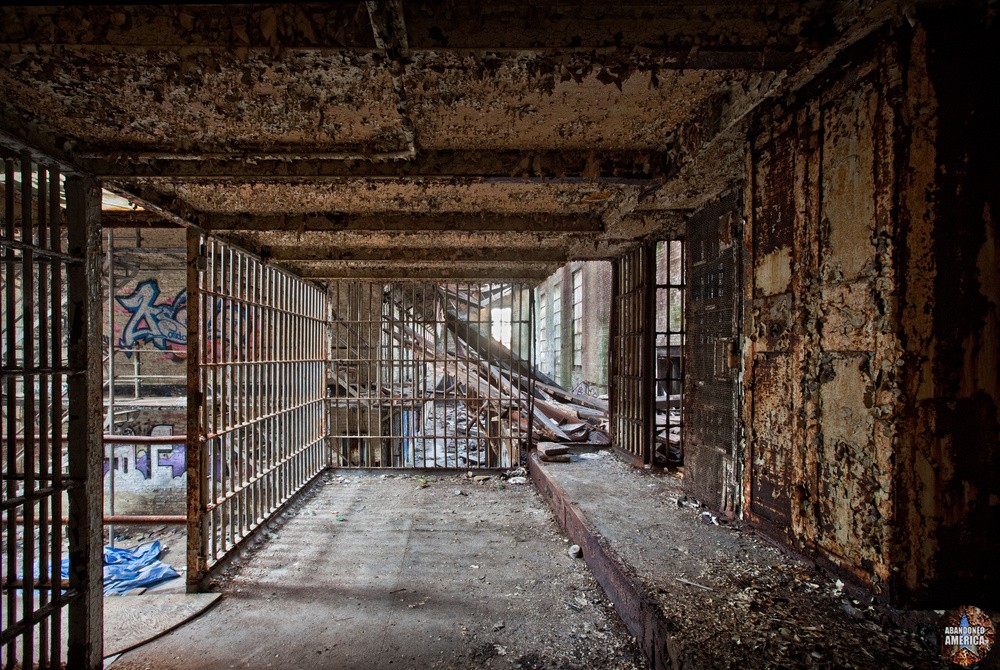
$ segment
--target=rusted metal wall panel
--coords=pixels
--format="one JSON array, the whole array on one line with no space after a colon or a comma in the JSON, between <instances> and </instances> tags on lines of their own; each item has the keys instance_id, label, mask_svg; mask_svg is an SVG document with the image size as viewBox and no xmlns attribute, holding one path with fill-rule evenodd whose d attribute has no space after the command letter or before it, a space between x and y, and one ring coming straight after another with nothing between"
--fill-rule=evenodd
<instances>
[{"instance_id":1,"label":"rusted metal wall panel","mask_svg":"<svg viewBox=\"0 0 1000 670\"><path fill-rule=\"evenodd\" d=\"M687 294L687 377L685 381L685 485L700 499L719 510L734 513L737 504L734 456L738 442L738 387L736 383L738 363L739 322L742 297L740 276L742 240L743 201L740 191L732 191L692 215L687 224L687 268L689 287Z\"/></svg>"},{"instance_id":2,"label":"rusted metal wall panel","mask_svg":"<svg viewBox=\"0 0 1000 670\"><path fill-rule=\"evenodd\" d=\"M797 262L794 234L796 214L794 117L768 118L770 132L752 152L753 167L752 192L753 214L751 231L752 275L750 340L755 346L749 374L751 412L748 423L749 505L751 513L782 529L790 529L792 524L791 497L795 441L792 434L794 417L792 371L794 364L792 353L794 328L793 263Z\"/></svg>"},{"instance_id":3,"label":"rusted metal wall panel","mask_svg":"<svg viewBox=\"0 0 1000 670\"><path fill-rule=\"evenodd\" d=\"M864 55L838 67L840 74L822 81L790 108L774 108L758 119L758 132L751 156L752 217L750 238L753 291L747 342L749 413L747 491L750 515L798 547L809 550L882 593L889 578L893 483L892 472L898 342L894 309L897 290L893 249L899 232L892 217L895 115L889 99L898 93L892 40L869 44Z\"/></svg>"},{"instance_id":4,"label":"rusted metal wall panel","mask_svg":"<svg viewBox=\"0 0 1000 670\"><path fill-rule=\"evenodd\" d=\"M325 292L315 285L265 263L242 250L192 231L189 238L189 414L187 442L189 489L188 522L189 589L200 589L208 572L328 464L326 444L326 375L328 346Z\"/></svg>"}]
</instances>

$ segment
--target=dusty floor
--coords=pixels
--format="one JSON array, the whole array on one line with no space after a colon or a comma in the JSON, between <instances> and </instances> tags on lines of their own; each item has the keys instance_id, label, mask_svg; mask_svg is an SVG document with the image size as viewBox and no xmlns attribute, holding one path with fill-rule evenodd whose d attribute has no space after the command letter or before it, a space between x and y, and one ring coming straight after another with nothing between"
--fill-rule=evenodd
<instances>
[{"instance_id":1,"label":"dusty floor","mask_svg":"<svg viewBox=\"0 0 1000 670\"><path fill-rule=\"evenodd\" d=\"M937 650L932 630L913 635L890 624L877 609L847 595L841 585L803 561L797 560L739 523L722 523L684 496L679 479L666 475L651 475L626 465L607 451L572 454L572 463L549 463L541 465L584 515L592 528L605 538L665 613L671 633L684 649L684 660L698 668L947 668Z\"/></svg>"},{"instance_id":2,"label":"dusty floor","mask_svg":"<svg viewBox=\"0 0 1000 670\"><path fill-rule=\"evenodd\" d=\"M567 546L547 507L531 486L462 476L344 475L330 473L305 493L258 547L219 581L224 598L202 617L141 648L123 655L111 666L114 670L228 668L519 668L645 668L645 663L582 560L568 557Z\"/></svg>"}]
</instances>

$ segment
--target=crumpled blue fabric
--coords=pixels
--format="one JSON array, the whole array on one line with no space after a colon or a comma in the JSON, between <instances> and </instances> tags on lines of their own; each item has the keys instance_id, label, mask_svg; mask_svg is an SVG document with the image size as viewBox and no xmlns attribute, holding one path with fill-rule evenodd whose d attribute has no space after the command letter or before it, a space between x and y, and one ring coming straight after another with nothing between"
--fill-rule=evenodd
<instances>
[{"instance_id":1,"label":"crumpled blue fabric","mask_svg":"<svg viewBox=\"0 0 1000 670\"><path fill-rule=\"evenodd\" d=\"M136 588L150 586L180 576L170 565L158 560L161 550L160 541L154 542L131 549L103 547L103 571L104 595L120 595ZM63 569L64 573L68 572L68 561L64 561Z\"/></svg>"},{"instance_id":2,"label":"crumpled blue fabric","mask_svg":"<svg viewBox=\"0 0 1000 670\"><path fill-rule=\"evenodd\" d=\"M131 549L103 547L103 573L104 595L121 595L136 588L151 586L179 576L172 566L157 560L162 550L159 540ZM64 558L61 562L61 579L69 579L69 558ZM35 579L39 579L39 567L36 562L34 569Z\"/></svg>"}]
</instances>

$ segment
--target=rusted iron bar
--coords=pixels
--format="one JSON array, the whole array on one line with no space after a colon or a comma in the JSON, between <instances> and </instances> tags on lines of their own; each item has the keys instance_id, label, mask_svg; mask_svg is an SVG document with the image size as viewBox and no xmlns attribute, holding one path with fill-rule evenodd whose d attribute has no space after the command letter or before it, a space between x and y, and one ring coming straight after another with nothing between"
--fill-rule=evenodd
<instances>
[{"instance_id":1,"label":"rusted iron bar","mask_svg":"<svg viewBox=\"0 0 1000 670\"><path fill-rule=\"evenodd\" d=\"M173 524L185 524L187 517L184 515L104 515L103 520L104 525L122 524L123 525L150 525ZM54 518L39 518L38 523L50 526L53 524ZM62 517L58 522L65 525L69 523L69 517ZM18 523L22 522L22 517L18 517Z\"/></svg>"},{"instance_id":2,"label":"rusted iron bar","mask_svg":"<svg viewBox=\"0 0 1000 670\"><path fill-rule=\"evenodd\" d=\"M189 590L200 590L210 570L329 463L326 447L326 405L327 327L325 294L314 285L265 263L251 254L192 230L188 239L188 426L187 435L188 473L188 544Z\"/></svg>"},{"instance_id":3,"label":"rusted iron bar","mask_svg":"<svg viewBox=\"0 0 1000 670\"><path fill-rule=\"evenodd\" d=\"M185 443L186 435L157 436L139 435L104 435L102 439L104 444L172 444ZM18 436L14 439L16 444L24 444L27 439L23 436ZM64 436L60 438L62 444L68 443L68 438ZM53 439L48 437L49 443L54 443ZM35 438L36 443L39 438Z\"/></svg>"},{"instance_id":4,"label":"rusted iron bar","mask_svg":"<svg viewBox=\"0 0 1000 670\"><path fill-rule=\"evenodd\" d=\"M187 435L154 436L142 435L104 435L103 440L104 444L159 444L168 445L184 443Z\"/></svg>"},{"instance_id":5,"label":"rusted iron bar","mask_svg":"<svg viewBox=\"0 0 1000 670\"><path fill-rule=\"evenodd\" d=\"M48 592L65 590L69 588L69 579L59 580L57 584L48 579L37 579L26 583L24 579L12 579L5 577L0 583L0 588L7 590L24 590L26 586L30 586L31 590L37 591L48 596ZM43 607L49 603L42 603Z\"/></svg>"}]
</instances>

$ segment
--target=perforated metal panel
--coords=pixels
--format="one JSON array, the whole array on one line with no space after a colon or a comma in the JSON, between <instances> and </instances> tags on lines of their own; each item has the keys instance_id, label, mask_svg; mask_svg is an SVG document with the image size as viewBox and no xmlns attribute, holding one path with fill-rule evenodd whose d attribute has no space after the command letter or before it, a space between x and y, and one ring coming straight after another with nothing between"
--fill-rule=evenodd
<instances>
[{"instance_id":1,"label":"perforated metal panel","mask_svg":"<svg viewBox=\"0 0 1000 670\"><path fill-rule=\"evenodd\" d=\"M688 275L687 308L688 322L687 343L688 347L685 410L685 483L698 498L720 510L729 504L726 487L731 481L732 456L736 438L737 392L736 382L739 305L739 248L740 196L733 192L692 215L688 223Z\"/></svg>"}]
</instances>

